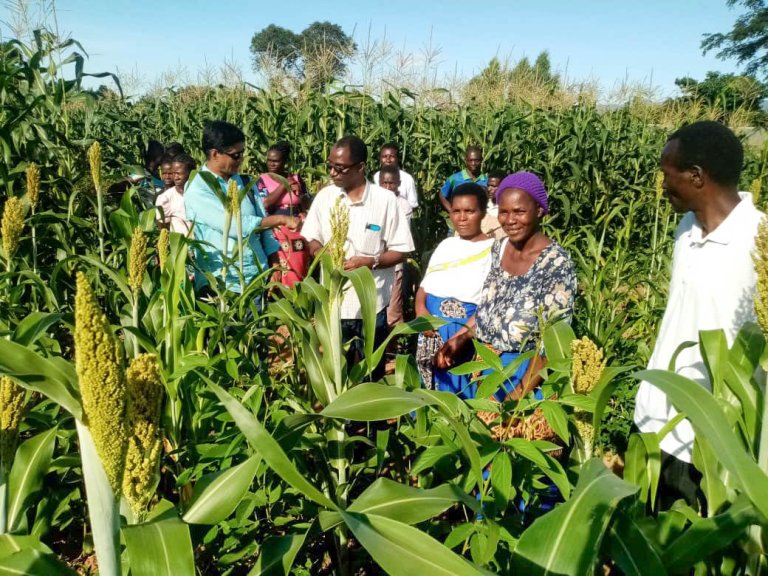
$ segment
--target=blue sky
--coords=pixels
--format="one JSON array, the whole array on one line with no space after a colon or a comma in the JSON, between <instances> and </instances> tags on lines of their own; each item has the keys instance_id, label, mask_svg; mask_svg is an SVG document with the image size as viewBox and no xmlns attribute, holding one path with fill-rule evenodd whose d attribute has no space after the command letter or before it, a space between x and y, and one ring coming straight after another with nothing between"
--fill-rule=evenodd
<instances>
[{"instance_id":1,"label":"blue sky","mask_svg":"<svg viewBox=\"0 0 768 576\"><path fill-rule=\"evenodd\" d=\"M573 80L595 80L608 92L624 80L655 86L660 97L675 94L674 78L687 75L701 80L708 70L737 71L736 62L717 60L713 54L703 56L699 47L703 33L727 31L741 12L727 7L725 0L569 0L478 0L473 3L448 0L318 1L249 2L242 0L211 2L170 0L118 2L114 0L59 0L55 2L58 29L81 42L90 55L87 70L119 72L122 77L134 76L149 84L168 71L181 71L188 80L195 82L199 70L234 61L251 82L258 80L250 68L249 44L253 33L272 23L298 32L316 19L337 23L363 47L370 40L388 42L390 71L398 67L397 53L412 54L411 63L416 69L431 45L438 83L448 83L452 77L467 78L480 71L494 55L514 63L524 56L531 58L548 49L553 67ZM1 31L7 37L12 16L5 1L0 8Z\"/></svg>"}]
</instances>

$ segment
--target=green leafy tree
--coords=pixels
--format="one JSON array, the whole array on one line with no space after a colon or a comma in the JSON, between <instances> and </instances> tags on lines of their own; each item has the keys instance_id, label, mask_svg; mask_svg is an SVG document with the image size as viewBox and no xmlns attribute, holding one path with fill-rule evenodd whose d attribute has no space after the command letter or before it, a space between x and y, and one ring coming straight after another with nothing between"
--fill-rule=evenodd
<instances>
[{"instance_id":1,"label":"green leafy tree","mask_svg":"<svg viewBox=\"0 0 768 576\"><path fill-rule=\"evenodd\" d=\"M768 7L765 0L727 0L727 5L731 7L742 4L746 9L746 13L739 17L730 31L726 33L719 33L705 34L701 46L705 54L712 50L718 50L717 57L721 59L728 59L735 58L739 64L745 64L745 72L751 75L759 72L764 76L768 76Z\"/></svg>"},{"instance_id":2,"label":"green leafy tree","mask_svg":"<svg viewBox=\"0 0 768 576\"><path fill-rule=\"evenodd\" d=\"M299 80L306 80L312 87L321 87L343 74L347 68L347 59L356 52L357 47L351 37L347 35L339 25L326 21L315 21L298 34L285 28L271 24L252 36L250 50L253 57L253 69L258 72L267 72L271 70L279 70Z\"/></svg>"},{"instance_id":3,"label":"green leafy tree","mask_svg":"<svg viewBox=\"0 0 768 576\"><path fill-rule=\"evenodd\" d=\"M768 97L768 86L752 76L745 75L743 76L710 71L702 82L689 77L678 78L674 81L683 94L683 100L699 99L714 107L727 111L733 111L740 108L750 111L758 111L762 100Z\"/></svg>"}]
</instances>

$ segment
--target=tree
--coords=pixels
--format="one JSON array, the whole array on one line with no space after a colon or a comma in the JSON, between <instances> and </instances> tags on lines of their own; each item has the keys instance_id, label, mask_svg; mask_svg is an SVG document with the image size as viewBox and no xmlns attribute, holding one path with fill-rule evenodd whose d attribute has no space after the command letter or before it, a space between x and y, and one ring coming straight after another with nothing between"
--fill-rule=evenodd
<instances>
[{"instance_id":1,"label":"tree","mask_svg":"<svg viewBox=\"0 0 768 576\"><path fill-rule=\"evenodd\" d=\"M738 18L731 31L726 33L705 34L701 46L704 53L718 49L717 57L721 59L735 58L739 64L746 64L745 69L746 74L753 75L759 72L764 76L768 77L768 7L765 0L727 0L727 5L732 7L738 4L742 5L747 9L746 13Z\"/></svg>"},{"instance_id":2,"label":"tree","mask_svg":"<svg viewBox=\"0 0 768 576\"><path fill-rule=\"evenodd\" d=\"M746 75L742 76L710 71L702 82L689 77L678 78L674 81L683 94L683 99L697 99L702 100L711 106L730 112L740 108L750 111L759 111L762 100L768 97L768 87L752 76Z\"/></svg>"},{"instance_id":3,"label":"tree","mask_svg":"<svg viewBox=\"0 0 768 576\"><path fill-rule=\"evenodd\" d=\"M300 80L305 80L315 87L322 87L345 72L347 59L356 52L357 47L352 38L345 33L339 25L324 21L315 21L299 34L272 24L258 32L252 37L250 49L253 56L254 71L267 72L271 69L280 70Z\"/></svg>"}]
</instances>

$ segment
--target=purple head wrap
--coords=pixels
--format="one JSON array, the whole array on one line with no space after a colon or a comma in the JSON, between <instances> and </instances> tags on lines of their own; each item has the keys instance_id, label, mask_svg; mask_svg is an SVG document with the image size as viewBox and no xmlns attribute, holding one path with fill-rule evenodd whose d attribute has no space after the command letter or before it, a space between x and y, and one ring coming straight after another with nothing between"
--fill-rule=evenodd
<instances>
[{"instance_id":1,"label":"purple head wrap","mask_svg":"<svg viewBox=\"0 0 768 576\"><path fill-rule=\"evenodd\" d=\"M545 215L548 213L548 198L547 191L544 184L538 176L530 172L517 172L507 176L501 181L496 194L496 201L498 202L503 192L507 189L513 188L522 190L532 197L537 204L543 209Z\"/></svg>"}]
</instances>

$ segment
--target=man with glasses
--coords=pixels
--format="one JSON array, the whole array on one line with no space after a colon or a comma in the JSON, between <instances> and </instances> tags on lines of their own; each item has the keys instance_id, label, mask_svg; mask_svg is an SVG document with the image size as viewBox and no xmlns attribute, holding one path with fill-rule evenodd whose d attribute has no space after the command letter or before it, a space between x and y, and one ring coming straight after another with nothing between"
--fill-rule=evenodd
<instances>
[{"instance_id":1,"label":"man with glasses","mask_svg":"<svg viewBox=\"0 0 768 576\"><path fill-rule=\"evenodd\" d=\"M349 212L349 227L346 244L345 271L365 266L372 270L377 290L375 347L379 346L387 335L386 307L389 301L395 276L394 269L414 247L409 227L397 204L396 196L391 192L367 181L365 171L368 151L364 142L356 136L345 136L335 143L328 158L328 167L333 184L322 189L315 197L301 232L309 242L310 254L315 256L331 238L331 211L339 197ZM352 341L348 362L362 359L362 324L360 303L354 290L348 289L342 304L342 327L345 340ZM373 381L383 378L384 366L382 360L372 373Z\"/></svg>"},{"instance_id":2,"label":"man with glasses","mask_svg":"<svg viewBox=\"0 0 768 576\"><path fill-rule=\"evenodd\" d=\"M263 229L283 225L295 230L300 224L299 219L288 216L267 216L260 199L254 193L245 195L240 207L244 245L241 272L238 259L228 265L225 278L221 278L224 268L224 254L231 260L237 245L238 231L234 219L229 229L226 249L223 241L225 210L222 202L203 177L199 173L189 182L184 198L187 220L192 223L195 240L199 242L196 247L196 266L201 272L195 274L196 291L203 295L212 293L207 274L224 281L225 289L237 293L241 293L240 272L247 284L262 271L278 264L277 254L279 246L271 231ZM221 121L212 121L205 126L202 139L202 148L207 160L200 172L209 172L214 176L222 192L226 194L229 181L233 179L241 190L251 179L238 173L245 151L245 137L242 131L234 125Z\"/></svg>"}]
</instances>

